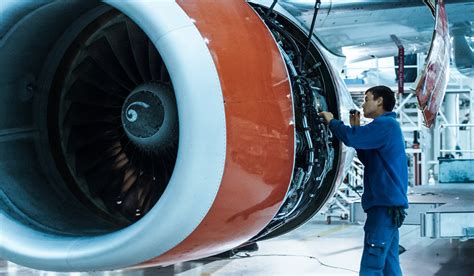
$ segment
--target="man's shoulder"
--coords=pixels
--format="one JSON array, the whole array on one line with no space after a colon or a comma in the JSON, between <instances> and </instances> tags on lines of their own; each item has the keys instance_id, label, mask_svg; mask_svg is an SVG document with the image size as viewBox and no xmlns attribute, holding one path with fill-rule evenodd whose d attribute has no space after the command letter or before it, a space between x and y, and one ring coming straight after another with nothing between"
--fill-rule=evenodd
<instances>
[{"instance_id":1,"label":"man's shoulder","mask_svg":"<svg viewBox=\"0 0 474 276\"><path fill-rule=\"evenodd\" d=\"M396 118L396 113L392 112L388 112L376 118L373 122L385 123L390 124L394 124L399 125L399 124Z\"/></svg>"},{"instance_id":2,"label":"man's shoulder","mask_svg":"<svg viewBox=\"0 0 474 276\"><path fill-rule=\"evenodd\" d=\"M386 133L388 133L401 132L401 128L399 123L396 119L395 117L389 116L379 116L371 122L377 129L381 130Z\"/></svg>"}]
</instances>

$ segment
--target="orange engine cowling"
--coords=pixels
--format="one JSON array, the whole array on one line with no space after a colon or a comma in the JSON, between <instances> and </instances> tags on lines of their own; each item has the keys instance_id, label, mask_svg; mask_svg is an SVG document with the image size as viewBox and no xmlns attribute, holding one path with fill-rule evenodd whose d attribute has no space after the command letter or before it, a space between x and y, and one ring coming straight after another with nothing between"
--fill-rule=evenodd
<instances>
[{"instance_id":1,"label":"orange engine cowling","mask_svg":"<svg viewBox=\"0 0 474 276\"><path fill-rule=\"evenodd\" d=\"M0 113L4 112L0 125L0 257L37 269L61 271L84 271L112 269L136 265L163 265L210 256L244 244L286 233L302 224L318 211L333 191L343 166L341 149L315 114L320 110L338 111L337 83L334 72L313 42L307 58L298 64L307 34L288 18L276 13L269 19L264 6L251 6L243 1L79 1L72 1L14 1L5 5L3 12L6 16L0 28L0 64L2 69Z\"/></svg>"}]
</instances>

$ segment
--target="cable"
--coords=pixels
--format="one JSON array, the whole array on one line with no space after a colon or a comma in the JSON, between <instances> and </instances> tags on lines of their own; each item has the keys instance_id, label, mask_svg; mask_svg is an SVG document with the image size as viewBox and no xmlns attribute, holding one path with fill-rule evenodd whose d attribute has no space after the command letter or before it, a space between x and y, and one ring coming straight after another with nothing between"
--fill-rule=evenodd
<instances>
[{"instance_id":1,"label":"cable","mask_svg":"<svg viewBox=\"0 0 474 276\"><path fill-rule=\"evenodd\" d=\"M290 43L292 47L295 52L295 56L298 60L298 64L300 64L302 59L302 56L299 48L296 42L292 37L292 35L282 28L275 23L271 20L266 20L265 22L275 29L279 34L284 36L286 40ZM295 67L300 75L301 72L301 67L299 67L295 66Z\"/></svg>"},{"instance_id":2,"label":"cable","mask_svg":"<svg viewBox=\"0 0 474 276\"><path fill-rule=\"evenodd\" d=\"M241 259L255 257L301 257L308 258L314 260L316 260L320 265L331 268L343 270L359 274L359 271L354 270L342 267L339 267L326 264L319 260L317 257L308 255L300 255L280 254L270 254L252 255L248 253L243 253L245 254L244 256L237 254L229 259Z\"/></svg>"},{"instance_id":3,"label":"cable","mask_svg":"<svg viewBox=\"0 0 474 276\"><path fill-rule=\"evenodd\" d=\"M268 21L267 20L269 16L272 12L274 8L278 1L279 0L274 0L272 4L265 14L264 17L264 21Z\"/></svg>"},{"instance_id":4,"label":"cable","mask_svg":"<svg viewBox=\"0 0 474 276\"><path fill-rule=\"evenodd\" d=\"M314 10L315 8L311 25L310 30L308 37L308 39L305 50L302 60L303 65L304 63L304 62L306 58L309 51L309 48L311 43L312 37L314 30L316 18L321 4L321 2L320 0L316 0Z\"/></svg>"}]
</instances>

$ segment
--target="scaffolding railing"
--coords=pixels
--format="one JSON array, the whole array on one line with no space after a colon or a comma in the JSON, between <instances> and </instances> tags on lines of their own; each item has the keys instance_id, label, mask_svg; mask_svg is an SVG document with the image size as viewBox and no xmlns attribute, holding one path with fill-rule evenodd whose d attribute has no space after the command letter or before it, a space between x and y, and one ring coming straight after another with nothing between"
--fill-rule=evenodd
<instances>
[{"instance_id":1,"label":"scaffolding railing","mask_svg":"<svg viewBox=\"0 0 474 276\"><path fill-rule=\"evenodd\" d=\"M323 212L326 217L327 224L331 224L331 217L338 217L341 219L347 220L350 216L350 205L354 202L360 199L362 193L363 185L363 179L364 167L361 161L355 156L348 171L346 180L340 185L334 196L327 205L327 209Z\"/></svg>"}]
</instances>

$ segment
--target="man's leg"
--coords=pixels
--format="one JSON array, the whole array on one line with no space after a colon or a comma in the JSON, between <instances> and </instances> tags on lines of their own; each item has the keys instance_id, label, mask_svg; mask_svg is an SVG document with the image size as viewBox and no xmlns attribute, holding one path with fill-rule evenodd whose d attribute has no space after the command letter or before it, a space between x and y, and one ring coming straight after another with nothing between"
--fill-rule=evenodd
<instances>
[{"instance_id":1,"label":"man's leg","mask_svg":"<svg viewBox=\"0 0 474 276\"><path fill-rule=\"evenodd\" d=\"M373 207L367 211L367 219L364 228L365 233L363 254L361 261L360 274L361 276L384 275L384 271L388 254L392 244L392 240L396 237L395 232L398 232L398 228L394 226L391 219L388 215L387 207Z\"/></svg>"},{"instance_id":2,"label":"man's leg","mask_svg":"<svg viewBox=\"0 0 474 276\"><path fill-rule=\"evenodd\" d=\"M384 275L388 275L401 276L402 274L400 266L399 257L399 234L398 227L395 232L390 246L388 252L383 273L384 271Z\"/></svg>"},{"instance_id":3,"label":"man's leg","mask_svg":"<svg viewBox=\"0 0 474 276\"><path fill-rule=\"evenodd\" d=\"M380 276L384 275L384 270L385 264L389 249L386 245L386 241L376 240L372 238L374 235L381 236L376 234L372 229L368 229L365 234L363 254L362 255L360 270L360 276Z\"/></svg>"}]
</instances>

